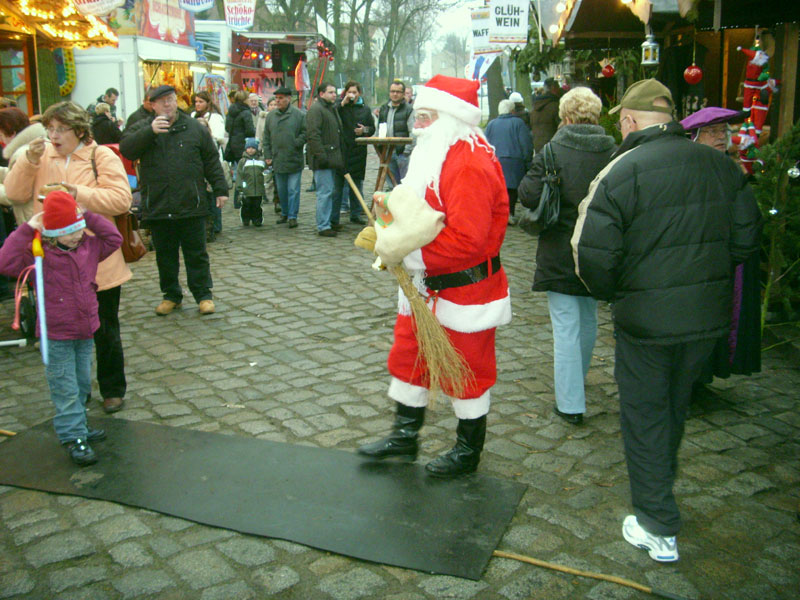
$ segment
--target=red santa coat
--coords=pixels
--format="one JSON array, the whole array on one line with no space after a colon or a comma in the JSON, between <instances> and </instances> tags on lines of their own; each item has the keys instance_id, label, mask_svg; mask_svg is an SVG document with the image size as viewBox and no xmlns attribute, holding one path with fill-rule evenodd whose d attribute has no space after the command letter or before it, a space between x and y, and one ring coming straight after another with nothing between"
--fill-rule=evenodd
<instances>
[{"instance_id":1,"label":"red santa coat","mask_svg":"<svg viewBox=\"0 0 800 600\"><path fill-rule=\"evenodd\" d=\"M485 263L498 255L503 242L509 214L508 197L501 166L484 140L472 142L458 141L451 147L443 164L439 182L439 195L429 187L424 198L432 208L445 213L445 227L432 242L407 256L403 263L410 272L424 270L427 277L457 272ZM462 398L473 399L485 395L496 379L494 340L494 328L511 321L511 307L507 277L503 267L475 284L435 291L428 289L428 305L449 334L456 348L461 350L476 376L475 384L467 389ZM400 291L398 319L395 328L395 341L389 356L389 370L394 377L413 386L427 387L424 365L416 363L417 349L413 331L410 306L404 294ZM389 389L394 400L404 401Z\"/></svg>"},{"instance_id":2,"label":"red santa coat","mask_svg":"<svg viewBox=\"0 0 800 600\"><path fill-rule=\"evenodd\" d=\"M766 82L762 80L762 74L768 63L769 58L764 51L740 48L740 51L744 53L748 60L745 70L743 109L749 111L757 99L760 92L766 85Z\"/></svg>"}]
</instances>

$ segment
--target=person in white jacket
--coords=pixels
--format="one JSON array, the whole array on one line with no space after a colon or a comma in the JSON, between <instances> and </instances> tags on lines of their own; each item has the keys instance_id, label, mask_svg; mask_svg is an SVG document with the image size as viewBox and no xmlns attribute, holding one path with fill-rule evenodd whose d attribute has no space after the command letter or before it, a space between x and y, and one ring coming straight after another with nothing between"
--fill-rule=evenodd
<instances>
[{"instance_id":1,"label":"person in white jacket","mask_svg":"<svg viewBox=\"0 0 800 600\"><path fill-rule=\"evenodd\" d=\"M221 153L226 141L225 119L207 91L200 91L195 96L194 100L195 110L191 113L192 117L199 120L207 126L220 152L220 160L230 184L230 167L222 158ZM222 217L221 210L217 205L212 193L209 197L209 202L211 214L211 229L207 234L208 240L212 241L222 230Z\"/></svg>"},{"instance_id":2,"label":"person in white jacket","mask_svg":"<svg viewBox=\"0 0 800 600\"><path fill-rule=\"evenodd\" d=\"M2 153L4 159L8 160L8 167L0 167L0 205L13 208L14 215L17 225L27 222L33 215L33 200L26 203L13 203L7 196L4 182L6 175L16 161L26 150L29 143L35 139L45 137L45 129L39 122L31 123L26 115L19 108L11 107L0 110L0 140L4 145Z\"/></svg>"}]
</instances>

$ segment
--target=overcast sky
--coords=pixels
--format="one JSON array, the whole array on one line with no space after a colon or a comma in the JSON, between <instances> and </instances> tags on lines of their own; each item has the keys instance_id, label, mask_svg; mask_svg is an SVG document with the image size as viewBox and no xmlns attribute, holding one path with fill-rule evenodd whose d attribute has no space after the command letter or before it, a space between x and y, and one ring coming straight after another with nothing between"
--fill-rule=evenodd
<instances>
[{"instance_id":1,"label":"overcast sky","mask_svg":"<svg viewBox=\"0 0 800 600\"><path fill-rule=\"evenodd\" d=\"M444 37L449 33L455 33L463 37L471 33L470 6L478 5L476 1L470 2L464 1L458 6L444 13L438 18L437 23L439 27L439 36Z\"/></svg>"}]
</instances>

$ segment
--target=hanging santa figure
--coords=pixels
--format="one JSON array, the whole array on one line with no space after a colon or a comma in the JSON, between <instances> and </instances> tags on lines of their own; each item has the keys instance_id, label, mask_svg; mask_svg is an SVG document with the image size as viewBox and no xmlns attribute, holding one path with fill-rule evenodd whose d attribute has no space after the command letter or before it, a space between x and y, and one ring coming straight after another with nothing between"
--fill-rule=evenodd
<instances>
[{"instance_id":1,"label":"hanging santa figure","mask_svg":"<svg viewBox=\"0 0 800 600\"><path fill-rule=\"evenodd\" d=\"M766 120L772 95L779 91L780 81L769 77L764 83L763 87L753 100L752 107L750 115L757 134L761 134L763 126Z\"/></svg>"},{"instance_id":2,"label":"hanging santa figure","mask_svg":"<svg viewBox=\"0 0 800 600\"><path fill-rule=\"evenodd\" d=\"M731 143L737 147L740 161L745 171L749 174L753 173L754 164L757 162L756 156L756 152L758 148L758 136L752 121L748 118L741 126L738 133L731 136Z\"/></svg>"},{"instance_id":3,"label":"hanging santa figure","mask_svg":"<svg viewBox=\"0 0 800 600\"><path fill-rule=\"evenodd\" d=\"M747 56L748 60L745 72L744 90L743 109L747 111L751 110L754 100L758 98L760 91L766 86L766 81L769 77L768 64L770 56L762 50L757 42L756 45L749 49L745 49L740 46L736 48Z\"/></svg>"}]
</instances>

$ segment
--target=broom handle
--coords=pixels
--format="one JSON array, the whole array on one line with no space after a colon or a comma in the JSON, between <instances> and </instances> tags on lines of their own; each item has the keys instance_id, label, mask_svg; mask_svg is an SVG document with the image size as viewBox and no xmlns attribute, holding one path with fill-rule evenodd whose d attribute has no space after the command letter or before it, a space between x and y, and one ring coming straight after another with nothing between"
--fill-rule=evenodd
<instances>
[{"instance_id":1,"label":"broom handle","mask_svg":"<svg viewBox=\"0 0 800 600\"><path fill-rule=\"evenodd\" d=\"M344 177L361 205L363 210L367 217L369 221L370 225L375 226L375 220L370 210L367 206L358 188L348 172Z\"/></svg>"},{"instance_id":2,"label":"broom handle","mask_svg":"<svg viewBox=\"0 0 800 600\"><path fill-rule=\"evenodd\" d=\"M498 557L516 560L541 567L574 575L602 580L614 583L641 591L645 593L672 600L689 600L682 596L654 588L645 586L633 581L619 577L593 572L580 570L530 557L498 550L496 550L491 554Z\"/></svg>"}]
</instances>

